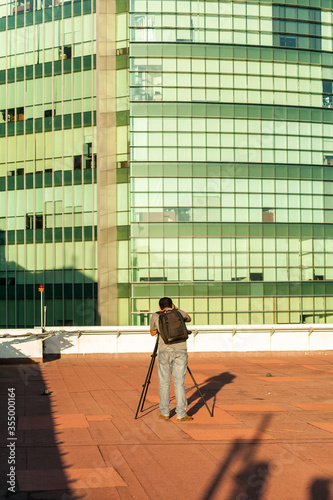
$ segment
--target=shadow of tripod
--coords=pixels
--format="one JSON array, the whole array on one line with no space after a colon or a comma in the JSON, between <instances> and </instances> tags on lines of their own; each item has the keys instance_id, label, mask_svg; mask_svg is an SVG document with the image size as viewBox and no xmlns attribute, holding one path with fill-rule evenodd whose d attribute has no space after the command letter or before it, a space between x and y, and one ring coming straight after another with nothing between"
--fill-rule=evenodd
<instances>
[{"instance_id":1,"label":"shadow of tripod","mask_svg":"<svg viewBox=\"0 0 333 500\"><path fill-rule=\"evenodd\" d=\"M224 372L218 375L208 378L201 386L201 392L200 397L202 393L206 401L214 397L214 402L212 406L212 414L214 411L215 401L217 393L226 385L232 383L236 376L228 372ZM195 404L190 408L189 414L193 415L199 411L202 406L202 402L200 400L197 391L190 396L188 400L188 404L195 402Z\"/></svg>"},{"instance_id":2,"label":"shadow of tripod","mask_svg":"<svg viewBox=\"0 0 333 500\"><path fill-rule=\"evenodd\" d=\"M152 375L155 362L157 355L159 335L157 335L155 346L152 354L150 364L147 373L145 381L142 387L143 388L139 402L135 416L136 420L139 412L143 410L144 405ZM211 417L213 417L213 415L209 408L193 375L188 365L187 370L191 377L193 382L194 383L199 394Z\"/></svg>"}]
</instances>

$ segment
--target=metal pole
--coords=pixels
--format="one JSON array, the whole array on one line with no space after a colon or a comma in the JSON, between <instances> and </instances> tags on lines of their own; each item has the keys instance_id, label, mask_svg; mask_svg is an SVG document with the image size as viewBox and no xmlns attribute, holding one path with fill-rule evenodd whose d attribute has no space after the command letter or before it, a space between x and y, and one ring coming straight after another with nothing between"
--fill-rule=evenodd
<instances>
[{"instance_id":1,"label":"metal pole","mask_svg":"<svg viewBox=\"0 0 333 500\"><path fill-rule=\"evenodd\" d=\"M41 327L43 330L43 292L39 292L41 293Z\"/></svg>"},{"instance_id":2,"label":"metal pole","mask_svg":"<svg viewBox=\"0 0 333 500\"><path fill-rule=\"evenodd\" d=\"M151 363L150 366L148 373L148 377L147 382L144 389L143 394L143 398L141 407L141 411L142 413L146 397L151 379L151 374L152 376L155 361L157 354L156 355L157 351L158 338L156 342L156 347L151 357L152 357Z\"/></svg>"},{"instance_id":3,"label":"metal pole","mask_svg":"<svg viewBox=\"0 0 333 500\"><path fill-rule=\"evenodd\" d=\"M44 324L43 325L45 329L46 323L46 314L47 308L48 307L44 306Z\"/></svg>"},{"instance_id":4,"label":"metal pole","mask_svg":"<svg viewBox=\"0 0 333 500\"><path fill-rule=\"evenodd\" d=\"M187 370L189 373L196 387L198 392L199 392L200 396L206 407L211 417L213 417L213 413L210 410L199 387L196 381L195 380L193 375L189 367L187 365Z\"/></svg>"},{"instance_id":5,"label":"metal pole","mask_svg":"<svg viewBox=\"0 0 333 500\"><path fill-rule=\"evenodd\" d=\"M43 284L41 284L38 289L41 294L41 328L43 332L43 294L44 288Z\"/></svg>"},{"instance_id":6,"label":"metal pole","mask_svg":"<svg viewBox=\"0 0 333 500\"><path fill-rule=\"evenodd\" d=\"M157 336L155 346L152 354L150 364L147 373L145 381L142 387L144 387L143 388L139 402L135 416L135 420L136 419L139 412L139 410L143 411L143 408L147 393L150 382L151 377L153 370L154 365L157 354L158 346L158 334Z\"/></svg>"}]
</instances>

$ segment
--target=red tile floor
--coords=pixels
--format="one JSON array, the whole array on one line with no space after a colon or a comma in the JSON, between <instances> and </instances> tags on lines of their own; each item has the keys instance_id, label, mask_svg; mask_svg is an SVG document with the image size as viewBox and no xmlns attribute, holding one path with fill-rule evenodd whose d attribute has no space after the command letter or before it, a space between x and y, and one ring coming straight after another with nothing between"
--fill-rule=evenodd
<instances>
[{"instance_id":1,"label":"red tile floor","mask_svg":"<svg viewBox=\"0 0 333 500\"><path fill-rule=\"evenodd\" d=\"M193 422L178 424L174 413L175 403L172 390L172 411L170 421L158 420L158 398L157 365L154 370L143 412L134 418L150 360L150 354L63 356L55 361L22 363L0 363L0 454L0 498L7 498L10 477L10 458L14 459L15 492L8 497L14 500L111 500L115 499L190 500L333 500L333 351L313 353L249 353L241 354L205 353L189 355L189 366L215 416L211 418L188 374L186 380L189 405L188 413L194 416ZM15 389L16 428L12 437L8 433L8 388ZM43 395L47 388L51 395Z\"/></svg>"}]
</instances>

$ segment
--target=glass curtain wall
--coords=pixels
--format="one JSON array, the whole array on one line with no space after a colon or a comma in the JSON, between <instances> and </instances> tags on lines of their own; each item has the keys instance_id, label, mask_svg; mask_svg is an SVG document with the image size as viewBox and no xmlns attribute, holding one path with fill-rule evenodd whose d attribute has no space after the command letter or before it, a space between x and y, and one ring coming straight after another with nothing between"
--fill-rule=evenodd
<instances>
[{"instance_id":1,"label":"glass curtain wall","mask_svg":"<svg viewBox=\"0 0 333 500\"><path fill-rule=\"evenodd\" d=\"M116 125L117 131L116 135L117 147L116 155L117 171L116 179L117 183L117 291L118 316L116 324L131 324L131 317L130 313L131 309L130 290L131 275L130 268L130 212L129 208L130 178L130 148L129 129L130 115L129 92L129 9L127 0L117 0L116 5Z\"/></svg>"},{"instance_id":2,"label":"glass curtain wall","mask_svg":"<svg viewBox=\"0 0 333 500\"><path fill-rule=\"evenodd\" d=\"M333 67L332 38L332 0L266 1L218 1L131 0L129 23L130 48L131 242L131 288L120 287L120 292L131 298L131 323L138 325L147 323L150 312L157 309L159 297L166 295L174 298L177 305L192 314L194 324L239 324L333 322L333 269L332 265L333 235L333 112L332 97Z\"/></svg>"},{"instance_id":3,"label":"glass curtain wall","mask_svg":"<svg viewBox=\"0 0 333 500\"><path fill-rule=\"evenodd\" d=\"M0 0L0 327L30 327L40 325L40 301L39 284L45 284L46 325L90 325L97 323L96 300L97 262L96 239L96 92L95 75L96 59L95 6L92 0L75 1L49 0Z\"/></svg>"}]
</instances>

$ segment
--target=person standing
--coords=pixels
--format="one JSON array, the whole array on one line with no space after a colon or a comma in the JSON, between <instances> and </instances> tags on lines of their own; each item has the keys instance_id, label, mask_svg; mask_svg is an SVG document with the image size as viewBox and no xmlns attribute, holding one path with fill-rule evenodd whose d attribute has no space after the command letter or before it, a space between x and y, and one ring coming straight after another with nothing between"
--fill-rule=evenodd
<instances>
[{"instance_id":1,"label":"person standing","mask_svg":"<svg viewBox=\"0 0 333 500\"><path fill-rule=\"evenodd\" d=\"M170 391L171 375L173 375L174 387L175 387L176 405L177 422L183 422L192 421L193 417L187 415L187 401L185 387L185 377L187 369L188 358L186 341L170 344L166 344L163 340L161 335L159 335L158 344L158 370L160 410L158 418L162 419L169 420L170 406ZM166 312L172 309L178 309L185 322L190 322L191 318L187 313L177 308L169 297L164 297L159 300L159 311L152 314L150 322L150 332L152 336L159 334L159 320L161 312Z\"/></svg>"}]
</instances>

